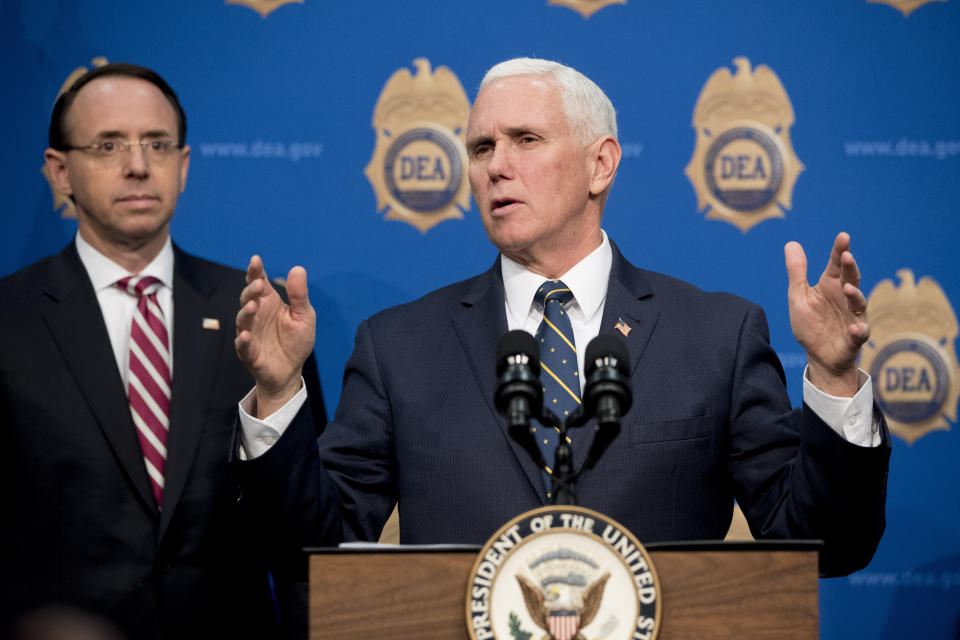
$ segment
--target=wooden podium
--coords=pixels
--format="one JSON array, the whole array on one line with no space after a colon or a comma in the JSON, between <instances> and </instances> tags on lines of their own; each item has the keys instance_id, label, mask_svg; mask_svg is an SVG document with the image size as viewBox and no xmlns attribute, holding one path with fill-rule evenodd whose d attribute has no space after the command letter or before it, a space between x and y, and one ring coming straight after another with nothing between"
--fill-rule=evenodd
<instances>
[{"instance_id":1,"label":"wooden podium","mask_svg":"<svg viewBox=\"0 0 960 640\"><path fill-rule=\"evenodd\" d=\"M660 580L662 604L659 640L719 638L754 639L818 639L818 542L759 541L755 542L662 543L645 544ZM345 640L388 637L394 640L468 640L465 620L467 579L480 547L460 550L426 550L413 547L378 550L313 549L309 550L310 608L310 640L330 639Z\"/></svg>"}]
</instances>

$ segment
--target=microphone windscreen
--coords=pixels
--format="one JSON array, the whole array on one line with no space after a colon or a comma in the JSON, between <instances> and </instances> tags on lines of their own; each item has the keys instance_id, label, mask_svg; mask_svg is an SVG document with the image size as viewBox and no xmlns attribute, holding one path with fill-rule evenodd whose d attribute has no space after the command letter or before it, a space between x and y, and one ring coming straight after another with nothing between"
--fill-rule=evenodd
<instances>
[{"instance_id":1,"label":"microphone windscreen","mask_svg":"<svg viewBox=\"0 0 960 640\"><path fill-rule=\"evenodd\" d=\"M630 372L629 365L629 352L625 343L614 334L600 334L588 344L585 354L585 372L588 377L598 368L598 360L612 359L616 361L616 367L622 374L629 376Z\"/></svg>"},{"instance_id":2,"label":"microphone windscreen","mask_svg":"<svg viewBox=\"0 0 960 640\"><path fill-rule=\"evenodd\" d=\"M496 359L497 365L497 375L501 375L506 367L508 357L519 354L524 354L529 358L528 365L536 371L539 371L539 346L535 338L529 333L523 330L513 330L504 335L498 342Z\"/></svg>"}]
</instances>

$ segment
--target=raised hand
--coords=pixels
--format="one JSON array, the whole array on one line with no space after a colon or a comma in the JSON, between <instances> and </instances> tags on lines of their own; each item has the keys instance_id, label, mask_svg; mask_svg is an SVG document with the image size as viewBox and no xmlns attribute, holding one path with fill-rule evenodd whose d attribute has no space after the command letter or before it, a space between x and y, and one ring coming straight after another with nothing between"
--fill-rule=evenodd
<instances>
[{"instance_id":1,"label":"raised hand","mask_svg":"<svg viewBox=\"0 0 960 640\"><path fill-rule=\"evenodd\" d=\"M803 249L798 242L789 242L785 247L785 260L789 283L788 296L790 319L794 336L807 353L809 379L820 389L831 395L851 397L856 393L859 383L857 361L861 346L869 338L870 330L866 310L866 298L859 289L860 273L855 259L850 251L850 236L842 231L837 235L826 267L817 284L811 288L807 281L807 260Z\"/></svg>"},{"instance_id":2,"label":"raised hand","mask_svg":"<svg viewBox=\"0 0 960 640\"><path fill-rule=\"evenodd\" d=\"M302 365L312 351L315 338L316 313L309 302L306 271L299 265L290 270L286 283L289 306L284 302L268 280L261 258L255 255L251 258L246 275L247 285L241 293L240 302L241 308L237 315L235 346L238 356L253 376L256 384L256 414L258 418L266 417L284 405L299 390Z\"/></svg>"}]
</instances>

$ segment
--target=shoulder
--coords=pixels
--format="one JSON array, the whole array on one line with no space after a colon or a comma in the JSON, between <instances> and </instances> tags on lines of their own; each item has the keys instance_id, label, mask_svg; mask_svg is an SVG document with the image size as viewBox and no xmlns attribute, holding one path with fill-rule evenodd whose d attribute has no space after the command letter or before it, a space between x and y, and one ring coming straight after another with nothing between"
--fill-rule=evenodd
<instances>
[{"instance_id":1,"label":"shoulder","mask_svg":"<svg viewBox=\"0 0 960 640\"><path fill-rule=\"evenodd\" d=\"M398 323L415 323L448 322L453 315L466 308L483 302L487 294L497 291L499 272L496 267L479 275L433 290L412 301L384 309L370 317L367 322L376 324L383 322ZM499 283L500 292L499 303L503 305L502 283Z\"/></svg>"},{"instance_id":2,"label":"shoulder","mask_svg":"<svg viewBox=\"0 0 960 640\"><path fill-rule=\"evenodd\" d=\"M34 298L41 295L49 279L52 262L57 259L59 255L53 255L42 259L0 279L0 308L20 308L24 300Z\"/></svg>"},{"instance_id":3,"label":"shoulder","mask_svg":"<svg viewBox=\"0 0 960 640\"><path fill-rule=\"evenodd\" d=\"M647 304L653 305L660 313L684 323L695 323L713 326L730 325L739 326L747 316L755 314L764 315L761 308L743 297L724 291L706 291L690 282L654 271L637 268L621 257L611 272L611 281L618 280L630 294L635 295Z\"/></svg>"},{"instance_id":4,"label":"shoulder","mask_svg":"<svg viewBox=\"0 0 960 640\"><path fill-rule=\"evenodd\" d=\"M245 274L243 270L215 262L186 252L174 245L174 268L176 272L185 277L195 276L200 277L215 283L224 283L232 285L245 282Z\"/></svg>"},{"instance_id":5,"label":"shoulder","mask_svg":"<svg viewBox=\"0 0 960 640\"><path fill-rule=\"evenodd\" d=\"M228 308L239 307L239 298L245 284L245 272L241 270L184 252L174 245L174 295L177 296L177 290L181 287L191 290L198 295Z\"/></svg>"},{"instance_id":6,"label":"shoulder","mask_svg":"<svg viewBox=\"0 0 960 640\"><path fill-rule=\"evenodd\" d=\"M0 279L0 286L6 290L15 288L41 280L45 277L49 270L50 263L57 256L48 256L1 278Z\"/></svg>"},{"instance_id":7,"label":"shoulder","mask_svg":"<svg viewBox=\"0 0 960 640\"><path fill-rule=\"evenodd\" d=\"M687 308L696 308L700 307L737 310L742 312L756 304L738 295L723 291L706 291L691 283L674 277L651 271L643 271L655 294Z\"/></svg>"}]
</instances>

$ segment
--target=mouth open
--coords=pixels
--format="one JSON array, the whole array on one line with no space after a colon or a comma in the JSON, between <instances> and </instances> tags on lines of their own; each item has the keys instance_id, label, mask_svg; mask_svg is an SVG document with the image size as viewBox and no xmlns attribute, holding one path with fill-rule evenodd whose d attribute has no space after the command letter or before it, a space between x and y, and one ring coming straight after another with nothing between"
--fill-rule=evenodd
<instances>
[{"instance_id":1,"label":"mouth open","mask_svg":"<svg viewBox=\"0 0 960 640\"><path fill-rule=\"evenodd\" d=\"M504 210L511 205L518 203L520 201L510 198L499 198L493 200L491 204L491 212L495 213Z\"/></svg>"}]
</instances>

